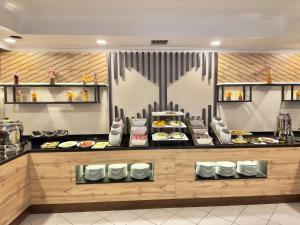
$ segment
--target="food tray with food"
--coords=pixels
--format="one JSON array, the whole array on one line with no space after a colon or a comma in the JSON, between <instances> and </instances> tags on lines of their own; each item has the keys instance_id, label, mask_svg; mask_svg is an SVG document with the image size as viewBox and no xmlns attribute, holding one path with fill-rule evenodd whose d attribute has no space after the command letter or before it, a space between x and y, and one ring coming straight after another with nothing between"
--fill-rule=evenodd
<instances>
[{"instance_id":1,"label":"food tray with food","mask_svg":"<svg viewBox=\"0 0 300 225\"><path fill-rule=\"evenodd\" d=\"M248 131L244 130L233 129L232 131L231 129L231 135L234 136L249 136L254 134Z\"/></svg>"},{"instance_id":2,"label":"food tray with food","mask_svg":"<svg viewBox=\"0 0 300 225\"><path fill-rule=\"evenodd\" d=\"M195 146L212 145L213 145L213 140L208 133L208 129L202 123L200 124L194 124L196 123L191 124L191 122L188 118L186 121L186 123L187 125L191 134L193 142ZM194 128L198 128L196 130L192 129ZM201 131L199 131L199 130L201 126Z\"/></svg>"},{"instance_id":3,"label":"food tray with food","mask_svg":"<svg viewBox=\"0 0 300 225\"><path fill-rule=\"evenodd\" d=\"M90 148L95 145L95 141L90 140L87 140L79 142L77 146L80 148Z\"/></svg>"},{"instance_id":4,"label":"food tray with food","mask_svg":"<svg viewBox=\"0 0 300 225\"><path fill-rule=\"evenodd\" d=\"M41 145L41 149L53 149L57 148L57 147L59 143L60 142L45 142L45 143Z\"/></svg>"},{"instance_id":5,"label":"food tray with food","mask_svg":"<svg viewBox=\"0 0 300 225\"><path fill-rule=\"evenodd\" d=\"M153 134L152 135L152 140L155 141L187 141L189 140L185 133L179 132L174 132L169 134L164 132L158 132Z\"/></svg>"},{"instance_id":6,"label":"food tray with food","mask_svg":"<svg viewBox=\"0 0 300 225\"><path fill-rule=\"evenodd\" d=\"M161 120L157 121L153 121L152 123L152 127L155 128L187 128L187 127L183 122L176 120L170 120L172 121L164 120Z\"/></svg>"}]
</instances>

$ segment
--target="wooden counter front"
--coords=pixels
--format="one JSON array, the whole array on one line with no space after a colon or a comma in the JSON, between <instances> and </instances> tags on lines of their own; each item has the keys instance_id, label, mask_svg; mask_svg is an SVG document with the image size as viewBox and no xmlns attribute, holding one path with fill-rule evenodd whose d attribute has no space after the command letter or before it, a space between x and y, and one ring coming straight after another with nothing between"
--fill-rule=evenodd
<instances>
[{"instance_id":1,"label":"wooden counter front","mask_svg":"<svg viewBox=\"0 0 300 225\"><path fill-rule=\"evenodd\" d=\"M39 153L31 152L0 166L0 190L1 194L0 207L0 224L8 224L30 205L48 205L52 204L121 202L151 200L168 201L177 205L178 201L185 201L186 206L190 204L189 199L200 202L206 199L229 197L253 197L258 200L263 196L300 196L300 147L268 148L229 148L203 149L134 150L114 151L68 152L49 152ZM154 182L86 184L76 185L75 166L85 164L134 163L137 162L154 163ZM268 177L264 179L216 180L195 180L195 162L200 161L227 161L249 160L268 160Z\"/></svg>"},{"instance_id":2,"label":"wooden counter front","mask_svg":"<svg viewBox=\"0 0 300 225\"><path fill-rule=\"evenodd\" d=\"M29 160L29 156L28 154L9 162L4 165L0 166L0 224L5 225L10 223L25 210L30 204L30 189Z\"/></svg>"}]
</instances>

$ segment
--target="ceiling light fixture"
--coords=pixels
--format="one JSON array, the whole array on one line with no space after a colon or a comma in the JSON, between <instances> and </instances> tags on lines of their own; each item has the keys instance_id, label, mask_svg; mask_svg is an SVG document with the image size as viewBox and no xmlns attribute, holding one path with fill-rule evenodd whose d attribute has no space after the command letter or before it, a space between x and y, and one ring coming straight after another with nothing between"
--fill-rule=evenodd
<instances>
[{"instance_id":1,"label":"ceiling light fixture","mask_svg":"<svg viewBox=\"0 0 300 225\"><path fill-rule=\"evenodd\" d=\"M97 44L100 45L106 45L107 43L107 41L105 40L97 40Z\"/></svg>"},{"instance_id":2,"label":"ceiling light fixture","mask_svg":"<svg viewBox=\"0 0 300 225\"><path fill-rule=\"evenodd\" d=\"M215 40L216 41L211 41L210 45L211 43L211 46L213 46L215 47L221 45L221 41Z\"/></svg>"},{"instance_id":3,"label":"ceiling light fixture","mask_svg":"<svg viewBox=\"0 0 300 225\"><path fill-rule=\"evenodd\" d=\"M16 43L16 40L11 38L6 38L2 40L7 43L12 44Z\"/></svg>"}]
</instances>

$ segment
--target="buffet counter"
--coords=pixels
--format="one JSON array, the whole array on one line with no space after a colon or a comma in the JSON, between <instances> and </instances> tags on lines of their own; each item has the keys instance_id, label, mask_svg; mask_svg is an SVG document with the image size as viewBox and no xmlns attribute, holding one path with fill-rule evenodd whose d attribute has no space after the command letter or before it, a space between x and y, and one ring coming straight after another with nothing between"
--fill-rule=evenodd
<instances>
[{"instance_id":1,"label":"buffet counter","mask_svg":"<svg viewBox=\"0 0 300 225\"><path fill-rule=\"evenodd\" d=\"M25 210L29 207L34 212L67 211L127 208L133 208L173 206L183 206L217 204L228 204L232 203L245 204L250 198L253 203L292 200L299 201L300 191L300 144L252 145L221 145L197 147L193 146L152 146L140 148L126 147L113 148L109 147L102 150L57 149L51 150L42 150L37 147L28 144L23 152L9 159L4 160L0 166L0 193L2 194L0 202L0 224L9 224ZM153 180L146 182L87 183L81 185L77 181L77 167L81 165L108 164L113 163L151 163L153 167ZM246 177L218 179L198 179L195 173L196 162L239 161L247 160L254 160L266 162L266 173L264 177L254 177L250 179Z\"/></svg>"}]
</instances>

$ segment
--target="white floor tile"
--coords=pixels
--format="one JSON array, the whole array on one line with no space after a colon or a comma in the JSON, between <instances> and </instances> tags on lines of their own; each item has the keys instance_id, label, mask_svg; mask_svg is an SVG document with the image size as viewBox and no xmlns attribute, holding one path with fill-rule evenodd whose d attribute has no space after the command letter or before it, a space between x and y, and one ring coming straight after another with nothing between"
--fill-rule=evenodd
<instances>
[{"instance_id":1,"label":"white floor tile","mask_svg":"<svg viewBox=\"0 0 300 225\"><path fill-rule=\"evenodd\" d=\"M196 207L196 208L209 213L210 212L216 207L214 206L209 206L207 207Z\"/></svg>"},{"instance_id":2,"label":"white floor tile","mask_svg":"<svg viewBox=\"0 0 300 225\"><path fill-rule=\"evenodd\" d=\"M195 224L187 220L176 215L173 215L172 217L167 220L167 221L162 224L164 225L193 225Z\"/></svg>"},{"instance_id":3,"label":"white floor tile","mask_svg":"<svg viewBox=\"0 0 300 225\"><path fill-rule=\"evenodd\" d=\"M225 220L219 217L215 216L211 214L209 214L199 222L198 225L231 225L232 223L232 222Z\"/></svg>"},{"instance_id":4,"label":"white floor tile","mask_svg":"<svg viewBox=\"0 0 300 225\"><path fill-rule=\"evenodd\" d=\"M247 206L217 206L219 207L215 207L210 213L214 215L233 222L235 221L244 209Z\"/></svg>"},{"instance_id":5,"label":"white floor tile","mask_svg":"<svg viewBox=\"0 0 300 225\"><path fill-rule=\"evenodd\" d=\"M300 217L300 203L281 203L277 205L276 211L278 211L285 212L299 215Z\"/></svg>"},{"instance_id":6,"label":"white floor tile","mask_svg":"<svg viewBox=\"0 0 300 225\"><path fill-rule=\"evenodd\" d=\"M19 225L32 225L26 220L25 220Z\"/></svg>"},{"instance_id":7,"label":"white floor tile","mask_svg":"<svg viewBox=\"0 0 300 225\"><path fill-rule=\"evenodd\" d=\"M60 215L66 219L66 220L70 222L74 225L90 225L101 219L101 217L97 214L94 212L74 212L70 213L61 213Z\"/></svg>"},{"instance_id":8,"label":"white floor tile","mask_svg":"<svg viewBox=\"0 0 300 225\"><path fill-rule=\"evenodd\" d=\"M137 209L135 210L130 210L130 212L132 212L140 216L141 215L145 213L151 209Z\"/></svg>"},{"instance_id":9,"label":"white floor tile","mask_svg":"<svg viewBox=\"0 0 300 225\"><path fill-rule=\"evenodd\" d=\"M154 225L154 224L147 220L141 217L139 217L135 219L127 224L128 225Z\"/></svg>"},{"instance_id":10,"label":"white floor tile","mask_svg":"<svg viewBox=\"0 0 300 225\"><path fill-rule=\"evenodd\" d=\"M63 217L58 214L31 214L25 219L30 222L31 225L56 225L65 221L66 221Z\"/></svg>"},{"instance_id":11,"label":"white floor tile","mask_svg":"<svg viewBox=\"0 0 300 225\"><path fill-rule=\"evenodd\" d=\"M109 216L115 212L116 211L95 211L95 213L104 218L107 218L105 217Z\"/></svg>"},{"instance_id":12,"label":"white floor tile","mask_svg":"<svg viewBox=\"0 0 300 225\"><path fill-rule=\"evenodd\" d=\"M283 225L278 223L277 223L270 221L269 221L267 225Z\"/></svg>"},{"instance_id":13,"label":"white floor tile","mask_svg":"<svg viewBox=\"0 0 300 225\"><path fill-rule=\"evenodd\" d=\"M64 221L64 222L57 224L60 225L71 225L73 224L67 221Z\"/></svg>"},{"instance_id":14,"label":"white floor tile","mask_svg":"<svg viewBox=\"0 0 300 225\"><path fill-rule=\"evenodd\" d=\"M275 210L275 211L270 220L270 221L281 224L282 225L300 225L300 216L294 213L290 213L283 211L279 211Z\"/></svg>"},{"instance_id":15,"label":"white floor tile","mask_svg":"<svg viewBox=\"0 0 300 225\"><path fill-rule=\"evenodd\" d=\"M112 223L103 218L104 219L101 219L95 223L92 224L94 225L114 225Z\"/></svg>"},{"instance_id":16,"label":"white floor tile","mask_svg":"<svg viewBox=\"0 0 300 225\"><path fill-rule=\"evenodd\" d=\"M141 216L144 218L155 224L159 225L163 223L169 219L173 214L168 211L169 210L163 209L151 209L144 214Z\"/></svg>"},{"instance_id":17,"label":"white floor tile","mask_svg":"<svg viewBox=\"0 0 300 225\"><path fill-rule=\"evenodd\" d=\"M243 225L267 225L269 221L270 220L266 219L249 214L245 212L243 212L235 221L236 224Z\"/></svg>"},{"instance_id":18,"label":"white floor tile","mask_svg":"<svg viewBox=\"0 0 300 225\"><path fill-rule=\"evenodd\" d=\"M254 215L264 219L269 220L273 213L275 208L267 207L259 205L249 205L245 208L244 212L246 212L248 214Z\"/></svg>"},{"instance_id":19,"label":"white floor tile","mask_svg":"<svg viewBox=\"0 0 300 225\"><path fill-rule=\"evenodd\" d=\"M275 209L276 208L278 204L259 204L260 206L265 207L272 209Z\"/></svg>"},{"instance_id":20,"label":"white floor tile","mask_svg":"<svg viewBox=\"0 0 300 225\"><path fill-rule=\"evenodd\" d=\"M177 207L179 208L166 208L164 209L170 212L170 213L175 214L183 208Z\"/></svg>"},{"instance_id":21,"label":"white floor tile","mask_svg":"<svg viewBox=\"0 0 300 225\"><path fill-rule=\"evenodd\" d=\"M123 225L127 224L132 221L136 218L138 217L138 215L134 213L129 211L130 210L124 210L122 211L117 211L114 213L106 217L107 220L115 225Z\"/></svg>"},{"instance_id":22,"label":"white floor tile","mask_svg":"<svg viewBox=\"0 0 300 225\"><path fill-rule=\"evenodd\" d=\"M194 223L197 223L207 215L209 213L200 210L194 207L188 207L181 209L178 213L177 211L176 215L190 221Z\"/></svg>"}]
</instances>

